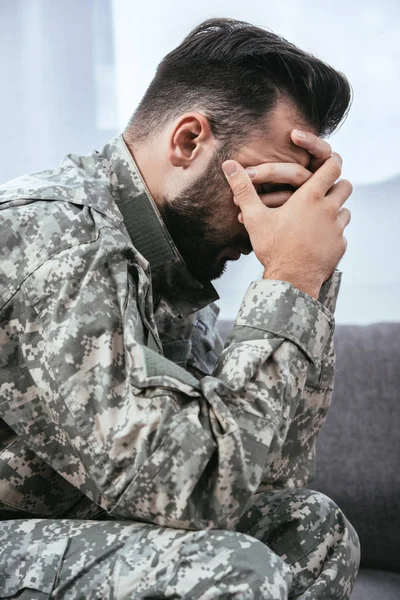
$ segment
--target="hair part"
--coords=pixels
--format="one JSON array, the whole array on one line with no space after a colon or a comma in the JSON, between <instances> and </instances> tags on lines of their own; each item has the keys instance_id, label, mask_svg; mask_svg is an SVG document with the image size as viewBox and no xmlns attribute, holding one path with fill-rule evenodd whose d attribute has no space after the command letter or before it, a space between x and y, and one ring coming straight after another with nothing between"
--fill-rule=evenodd
<instances>
[{"instance_id":1,"label":"hair part","mask_svg":"<svg viewBox=\"0 0 400 600\"><path fill-rule=\"evenodd\" d=\"M319 136L324 137L335 131L346 117L351 104L352 94L351 86L345 76L311 54L303 51L283 38L268 30L237 20L221 18L207 20L191 31L181 44L167 55L158 66L156 73L137 109L130 120L125 132L135 143L140 144L164 129L166 125L187 111L200 111L208 118L213 135L225 145L236 148L273 108L282 96L292 101L303 117L316 131Z\"/></svg>"}]
</instances>

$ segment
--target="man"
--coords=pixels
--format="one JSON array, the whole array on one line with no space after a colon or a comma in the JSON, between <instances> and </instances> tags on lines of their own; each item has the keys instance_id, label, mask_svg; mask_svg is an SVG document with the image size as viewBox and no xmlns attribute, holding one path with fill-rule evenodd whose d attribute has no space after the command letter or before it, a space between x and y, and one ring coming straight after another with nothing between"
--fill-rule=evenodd
<instances>
[{"instance_id":1,"label":"man","mask_svg":"<svg viewBox=\"0 0 400 600\"><path fill-rule=\"evenodd\" d=\"M14 180L1 188L1 388L1 506L0 597L83 599L114 598L348 599L359 566L358 536L339 509L325 496L304 488L312 477L315 441L329 404L334 377L333 314L340 278L335 269L347 246L343 233L351 215L344 206L352 186L340 178L341 160L321 137L334 130L348 110L351 88L343 75L270 32L234 20L218 19L202 23L163 62L124 134L88 157L67 156L59 168ZM221 275L227 262L253 250L264 269L263 280L251 282L224 350L216 330L216 293L210 282Z\"/></svg>"}]
</instances>

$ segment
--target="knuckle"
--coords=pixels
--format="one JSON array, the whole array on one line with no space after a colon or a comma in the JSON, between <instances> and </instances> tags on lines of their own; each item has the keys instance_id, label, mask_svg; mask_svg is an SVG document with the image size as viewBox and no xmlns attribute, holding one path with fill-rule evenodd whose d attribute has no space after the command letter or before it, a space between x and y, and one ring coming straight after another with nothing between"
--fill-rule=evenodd
<instances>
[{"instance_id":1,"label":"knuckle","mask_svg":"<svg viewBox=\"0 0 400 600\"><path fill-rule=\"evenodd\" d=\"M346 214L348 219L351 219L351 211L346 207L342 209L346 212L344 213Z\"/></svg>"},{"instance_id":2,"label":"knuckle","mask_svg":"<svg viewBox=\"0 0 400 600\"><path fill-rule=\"evenodd\" d=\"M262 166L262 169L259 169L260 175L259 179L262 178L262 182L267 183L272 181L275 173L276 172L275 167L273 163L267 163Z\"/></svg>"},{"instance_id":3,"label":"knuckle","mask_svg":"<svg viewBox=\"0 0 400 600\"><path fill-rule=\"evenodd\" d=\"M303 183L304 179L304 172L303 168L299 165L296 165L295 169L294 167L294 183L298 185L300 185Z\"/></svg>"},{"instance_id":4,"label":"knuckle","mask_svg":"<svg viewBox=\"0 0 400 600\"><path fill-rule=\"evenodd\" d=\"M326 212L329 218L333 220L336 220L338 216L338 208L333 205L329 203L329 205L327 202L326 207Z\"/></svg>"},{"instance_id":5,"label":"knuckle","mask_svg":"<svg viewBox=\"0 0 400 600\"><path fill-rule=\"evenodd\" d=\"M346 251L347 247L347 241L345 237L341 236L337 243L337 245L335 246L337 254L337 258L341 259L344 255Z\"/></svg>"},{"instance_id":6,"label":"knuckle","mask_svg":"<svg viewBox=\"0 0 400 600\"><path fill-rule=\"evenodd\" d=\"M332 163L331 170L332 175L335 179L336 180L340 177L342 170L340 165L336 163Z\"/></svg>"},{"instance_id":7,"label":"knuckle","mask_svg":"<svg viewBox=\"0 0 400 600\"><path fill-rule=\"evenodd\" d=\"M264 167L264 173L267 178L271 177L273 175L275 171L275 167L273 163L266 163Z\"/></svg>"},{"instance_id":8,"label":"knuckle","mask_svg":"<svg viewBox=\"0 0 400 600\"><path fill-rule=\"evenodd\" d=\"M349 197L353 192L353 186L350 181L346 180L343 180L343 184L346 190L346 192L348 195Z\"/></svg>"},{"instance_id":9,"label":"knuckle","mask_svg":"<svg viewBox=\"0 0 400 600\"><path fill-rule=\"evenodd\" d=\"M248 182L242 181L238 181L233 187L233 192L235 197L239 199L242 198L248 194L249 190L250 187Z\"/></svg>"},{"instance_id":10,"label":"knuckle","mask_svg":"<svg viewBox=\"0 0 400 600\"><path fill-rule=\"evenodd\" d=\"M346 208L341 209L343 210L346 216L346 221L345 226L346 226L350 223L351 219L351 211Z\"/></svg>"},{"instance_id":11,"label":"knuckle","mask_svg":"<svg viewBox=\"0 0 400 600\"><path fill-rule=\"evenodd\" d=\"M339 160L342 164L343 160L342 157L339 153L335 152L336 153L333 153Z\"/></svg>"},{"instance_id":12,"label":"knuckle","mask_svg":"<svg viewBox=\"0 0 400 600\"><path fill-rule=\"evenodd\" d=\"M310 202L315 202L320 200L321 199L321 195L320 191L316 188L315 187L311 187L308 192L307 197L308 198Z\"/></svg>"}]
</instances>

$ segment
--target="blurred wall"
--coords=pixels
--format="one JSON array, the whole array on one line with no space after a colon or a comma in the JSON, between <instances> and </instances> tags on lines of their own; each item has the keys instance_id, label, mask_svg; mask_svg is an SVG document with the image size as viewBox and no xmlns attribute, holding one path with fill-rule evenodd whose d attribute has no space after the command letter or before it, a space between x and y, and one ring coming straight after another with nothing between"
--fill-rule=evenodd
<instances>
[{"instance_id":1,"label":"blurred wall","mask_svg":"<svg viewBox=\"0 0 400 600\"><path fill-rule=\"evenodd\" d=\"M0 108L1 128L0 183L23 173L44 169L57 164L67 152L83 153L101 144L117 131L116 118L110 128L99 129L97 121L97 92L101 78L102 48L106 41L113 50L110 5L109 1L67 0L0 0ZM108 38L104 31L101 27L105 20L108 27Z\"/></svg>"}]
</instances>

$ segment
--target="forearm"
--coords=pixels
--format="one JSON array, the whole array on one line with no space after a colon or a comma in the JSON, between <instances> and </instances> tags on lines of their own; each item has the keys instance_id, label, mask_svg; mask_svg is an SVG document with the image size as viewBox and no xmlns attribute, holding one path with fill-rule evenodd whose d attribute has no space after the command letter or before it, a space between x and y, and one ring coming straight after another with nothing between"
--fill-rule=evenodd
<instances>
[{"instance_id":1,"label":"forearm","mask_svg":"<svg viewBox=\"0 0 400 600\"><path fill-rule=\"evenodd\" d=\"M272 457L271 463L265 466L261 484L258 491L279 487L298 487L307 485L313 479L315 467L315 445L319 432L325 421L330 404L333 390L335 363L335 354L332 327L332 331L327 342L324 355L320 361L309 366L303 394L296 410L287 421L287 430L285 438L285 442L281 448L271 449ZM336 270L322 287L318 300L333 316L340 287L341 273Z\"/></svg>"},{"instance_id":2,"label":"forearm","mask_svg":"<svg viewBox=\"0 0 400 600\"><path fill-rule=\"evenodd\" d=\"M288 407L296 406L303 391L308 367L311 360L317 360L323 354L323 346L329 335L331 324L317 302L296 291L291 285L280 282L255 282L250 288L242 304L235 326L212 374L201 379L199 393L196 402L189 402L172 391L168 391L168 398L178 408L168 432L167 423L157 433L161 444L158 450L146 460L132 484L112 511L114 515L123 516L140 502L140 516L166 525L195 528L219 527L232 528L258 486L263 466L268 460L271 444L282 437L281 430ZM168 512L161 510L160 498L168 498ZM154 517L155 505L160 513Z\"/></svg>"}]
</instances>

